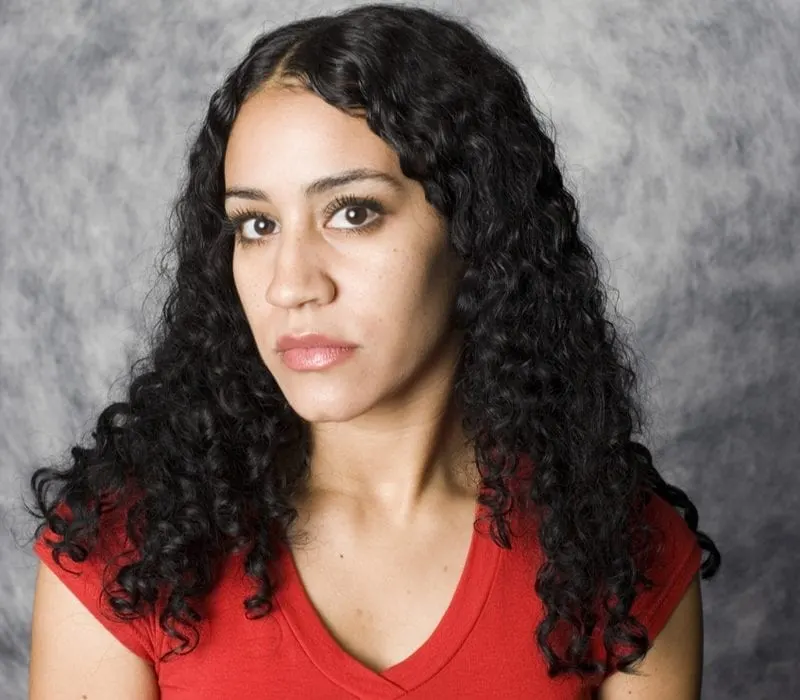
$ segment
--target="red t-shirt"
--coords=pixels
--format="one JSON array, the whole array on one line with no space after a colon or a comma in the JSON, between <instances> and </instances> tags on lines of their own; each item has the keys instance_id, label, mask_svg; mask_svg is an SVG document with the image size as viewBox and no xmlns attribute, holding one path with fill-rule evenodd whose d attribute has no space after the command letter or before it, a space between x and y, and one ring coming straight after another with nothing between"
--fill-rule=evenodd
<instances>
[{"instance_id":1,"label":"red t-shirt","mask_svg":"<svg viewBox=\"0 0 800 700\"><path fill-rule=\"evenodd\" d=\"M590 692L576 677L549 679L541 653L535 645L535 630L545 611L532 587L541 559L533 528L524 528L514 519L512 550L501 549L489 537L486 521L481 520L471 544L463 573L448 609L430 638L407 659L380 673L374 672L341 649L322 623L302 585L290 551L284 549L280 564L284 582L275 595L276 608L268 617L248 621L241 601L254 592L254 583L244 576L240 554L230 558L221 582L209 598L206 618L199 624L199 645L190 653L159 662L159 657L178 643L162 633L154 616L129 622L117 621L101 592L101 554L96 554L80 565L62 557L71 570L84 570L81 576L71 575L56 565L40 537L33 550L125 646L152 664L158 679L162 700L299 699L429 700L502 698L511 700L541 697L556 700L590 698ZM674 508L655 495L647 508L648 517L666 533L664 550L649 573L656 586L636 599L632 611L655 639L701 566L701 550L692 532ZM48 529L44 534L50 539L58 539Z\"/></svg>"}]
</instances>

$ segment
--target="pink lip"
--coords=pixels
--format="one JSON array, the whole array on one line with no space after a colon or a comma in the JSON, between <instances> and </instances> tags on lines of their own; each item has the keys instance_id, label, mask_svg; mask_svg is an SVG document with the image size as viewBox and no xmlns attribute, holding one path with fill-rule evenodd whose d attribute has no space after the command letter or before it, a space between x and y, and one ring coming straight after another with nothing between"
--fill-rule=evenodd
<instances>
[{"instance_id":1,"label":"pink lip","mask_svg":"<svg viewBox=\"0 0 800 700\"><path fill-rule=\"evenodd\" d=\"M353 355L356 347L298 347L286 350L280 353L282 362L290 369L298 371L311 371L325 369L341 363Z\"/></svg>"},{"instance_id":2,"label":"pink lip","mask_svg":"<svg viewBox=\"0 0 800 700\"><path fill-rule=\"evenodd\" d=\"M356 345L347 341L326 336L318 333L311 333L299 336L293 335L284 335L279 337L276 344L276 351L281 352L298 348L354 348Z\"/></svg>"}]
</instances>

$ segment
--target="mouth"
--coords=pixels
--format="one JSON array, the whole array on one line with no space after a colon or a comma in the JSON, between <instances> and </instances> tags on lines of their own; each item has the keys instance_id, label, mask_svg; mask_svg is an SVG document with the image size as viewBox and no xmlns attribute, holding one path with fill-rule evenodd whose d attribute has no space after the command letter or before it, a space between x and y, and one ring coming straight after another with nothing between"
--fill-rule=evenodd
<instances>
[{"instance_id":1,"label":"mouth","mask_svg":"<svg viewBox=\"0 0 800 700\"><path fill-rule=\"evenodd\" d=\"M280 352L298 348L340 348L355 347L355 344L348 341L328 336L318 333L308 333L300 335L290 334L283 335L278 338L276 344L276 351Z\"/></svg>"},{"instance_id":2,"label":"mouth","mask_svg":"<svg viewBox=\"0 0 800 700\"><path fill-rule=\"evenodd\" d=\"M284 365L288 368L295 371L320 371L341 364L355 354L356 346L312 346L310 347L296 347L283 350L278 353Z\"/></svg>"}]
</instances>

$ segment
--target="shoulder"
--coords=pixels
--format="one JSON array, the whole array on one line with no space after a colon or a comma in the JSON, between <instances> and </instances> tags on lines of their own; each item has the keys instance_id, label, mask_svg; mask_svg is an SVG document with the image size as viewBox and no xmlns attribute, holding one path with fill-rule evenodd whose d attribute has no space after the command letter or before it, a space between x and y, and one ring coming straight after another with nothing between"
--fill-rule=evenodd
<instances>
[{"instance_id":1,"label":"shoulder","mask_svg":"<svg viewBox=\"0 0 800 700\"><path fill-rule=\"evenodd\" d=\"M107 697L112 695L121 700L144 700L157 697L157 676L151 663L146 641L135 635L132 630L115 631L97 615L91 603L76 595L74 586L68 586L53 568L41 563L36 580L32 618L29 673L29 691L31 700L69 695L77 697Z\"/></svg>"},{"instance_id":2,"label":"shoulder","mask_svg":"<svg viewBox=\"0 0 800 700\"><path fill-rule=\"evenodd\" d=\"M702 682L703 652L703 620L700 575L696 572L674 606L666 606L667 621L651 641L650 649L634 668L634 673L613 672L600 685L596 696L598 700L621 700L633 697L646 697L652 700L696 700L700 698Z\"/></svg>"},{"instance_id":3,"label":"shoulder","mask_svg":"<svg viewBox=\"0 0 800 700\"><path fill-rule=\"evenodd\" d=\"M634 667L634 674L619 672L613 665L600 687L599 700L636 696L652 698L698 698L699 693L702 659L703 626L700 575L702 552L697 536L674 506L657 494L652 494L644 510L645 518L654 531L653 545L645 572L652 582L652 588L638 591L631 608L631 613L646 629L650 645L648 652Z\"/></svg>"},{"instance_id":4,"label":"shoulder","mask_svg":"<svg viewBox=\"0 0 800 700\"><path fill-rule=\"evenodd\" d=\"M642 592L634 604L632 611L641 613L643 622L651 633L658 633L666 622L667 618L685 592L690 582L700 569L702 560L702 551L696 534L690 527L677 508L657 494L651 492L649 501L644 510L645 519L653 528L654 537L646 571L649 578L653 580L653 589Z\"/></svg>"},{"instance_id":5,"label":"shoulder","mask_svg":"<svg viewBox=\"0 0 800 700\"><path fill-rule=\"evenodd\" d=\"M46 576L45 580L57 579L80 604L129 650L149 663L155 663L160 651L160 632L155 613L121 620L111 605L108 592L122 592L115 580L121 567L137 558L137 552L125 532L127 508L121 507L102 515L97 537L81 562L64 553L57 555L52 544L64 542L63 535L55 533L49 526L45 527L33 543L33 553L53 577ZM68 522L72 522L72 511L65 503L61 503L56 512Z\"/></svg>"}]
</instances>

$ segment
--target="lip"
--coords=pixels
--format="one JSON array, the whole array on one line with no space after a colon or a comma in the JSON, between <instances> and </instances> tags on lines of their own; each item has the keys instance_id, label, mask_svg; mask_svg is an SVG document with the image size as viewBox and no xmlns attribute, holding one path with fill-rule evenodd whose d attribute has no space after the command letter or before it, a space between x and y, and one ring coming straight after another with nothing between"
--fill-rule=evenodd
<instances>
[{"instance_id":1,"label":"lip","mask_svg":"<svg viewBox=\"0 0 800 700\"><path fill-rule=\"evenodd\" d=\"M302 349L315 348L356 348L355 344L348 341L327 336L317 333L309 333L302 335L293 335L289 334L280 336L277 340L276 349L279 352L300 348Z\"/></svg>"},{"instance_id":2,"label":"lip","mask_svg":"<svg viewBox=\"0 0 800 700\"><path fill-rule=\"evenodd\" d=\"M354 355L356 347L325 347L316 346L304 348L300 347L289 349L280 353L281 361L288 369L301 372L318 371L341 364Z\"/></svg>"}]
</instances>

